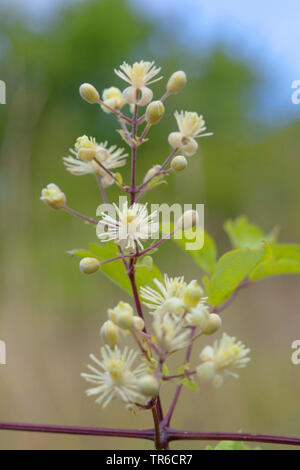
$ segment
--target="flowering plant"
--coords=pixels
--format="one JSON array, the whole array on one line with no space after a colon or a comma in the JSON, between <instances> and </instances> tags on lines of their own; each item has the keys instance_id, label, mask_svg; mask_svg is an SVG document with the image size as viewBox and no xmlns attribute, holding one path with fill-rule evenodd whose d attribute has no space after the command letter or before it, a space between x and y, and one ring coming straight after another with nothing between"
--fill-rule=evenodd
<instances>
[{"instance_id":1,"label":"flowering plant","mask_svg":"<svg viewBox=\"0 0 300 470\"><path fill-rule=\"evenodd\" d=\"M119 132L130 152L131 181L126 185L121 174L114 171L129 162L129 155L125 150L83 135L78 138L70 156L64 158L66 169L74 175L94 174L105 205L99 213L100 220L90 218L67 206L67 197L56 184L50 184L42 190L41 200L55 210L63 210L96 226L100 244L93 244L86 250L72 250L71 254L80 258L79 268L84 275L102 271L132 296L132 305L122 300L108 310L106 319L101 328L102 347L99 355L90 354L90 363L82 376L90 385L86 393L105 409L114 399L121 400L130 413L148 410L152 413L154 425L151 430L64 428L64 432L150 439L154 441L156 449L167 449L172 440L212 439L216 440L300 443L299 439L260 435L192 432L176 430L169 426L183 386L197 392L203 383L218 388L248 364L250 349L234 337L225 333L210 346L199 347L204 336L213 336L222 327L221 312L233 301L239 290L269 276L300 272L300 254L298 245L278 244L276 230L267 235L244 217L225 223L225 229L234 248L218 259L215 243L208 234L204 233L204 244L201 250L186 251L206 274L201 282L162 274L154 263L155 253L166 240L172 239L177 247L185 248L186 240L204 230L199 224L197 211L187 210L164 235L160 236L161 229L156 212L149 212L147 205L139 201L148 193L163 182L168 174L185 170L188 165L188 159L198 151L197 138L213 135L206 132L205 121L197 112L182 111L174 113L178 129L167 136L172 151L162 164L155 164L146 174L143 181L138 184L136 180L137 156L152 127L161 120L165 112L165 100L183 88L187 80L184 71L177 71L168 80L165 93L160 100L153 101L153 91L149 86L163 77L158 77L160 70L153 62L140 61L130 65L124 62L115 73L129 85L122 91L115 87L103 90L102 99L94 86L84 83L80 88L80 94L88 103L100 105L103 111L116 117L120 127ZM114 183L126 197L122 207L113 204L113 215L109 210L107 190ZM160 397L160 391L164 384L172 382L175 386L174 395L168 410L164 412ZM184 359L177 370L169 372L169 358L184 350ZM190 364L192 348L198 348L199 360L195 365ZM129 107L130 114L122 113L125 106ZM123 344L133 340L134 348ZM157 241L150 242L156 233ZM53 431L49 432L63 432L56 427Z\"/></svg>"}]
</instances>

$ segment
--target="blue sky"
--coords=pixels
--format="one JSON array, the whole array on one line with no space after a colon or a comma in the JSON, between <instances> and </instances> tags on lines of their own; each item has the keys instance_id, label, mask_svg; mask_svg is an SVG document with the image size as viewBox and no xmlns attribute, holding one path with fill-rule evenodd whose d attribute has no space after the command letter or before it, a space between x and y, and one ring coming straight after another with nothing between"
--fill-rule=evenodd
<instances>
[{"instance_id":1,"label":"blue sky","mask_svg":"<svg viewBox=\"0 0 300 470\"><path fill-rule=\"evenodd\" d=\"M176 32L181 41L192 49L206 52L218 42L222 42L229 50L253 64L257 68L263 72L267 80L267 85L259 94L261 113L268 117L279 114L281 119L286 119L300 116L300 105L292 105L291 100L291 85L294 80L300 80L300 0L286 0L282 2L271 0L253 0L249 1L233 0L131 0L132 4L140 10L162 24L165 29L176 26ZM48 17L63 3L74 3L80 0L21 0L0 0L0 5L10 4L14 3L21 9L26 11L38 21Z\"/></svg>"}]
</instances>

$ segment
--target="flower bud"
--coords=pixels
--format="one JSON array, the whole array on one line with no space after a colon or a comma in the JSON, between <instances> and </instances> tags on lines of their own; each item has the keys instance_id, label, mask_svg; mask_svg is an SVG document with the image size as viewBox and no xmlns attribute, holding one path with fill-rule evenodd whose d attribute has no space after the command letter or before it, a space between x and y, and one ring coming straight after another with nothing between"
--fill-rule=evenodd
<instances>
[{"instance_id":1,"label":"flower bud","mask_svg":"<svg viewBox=\"0 0 300 470\"><path fill-rule=\"evenodd\" d=\"M44 188L42 190L40 199L50 207L57 210L63 208L66 202L66 197L65 195L56 184L52 183L50 183Z\"/></svg>"},{"instance_id":2,"label":"flower bud","mask_svg":"<svg viewBox=\"0 0 300 470\"><path fill-rule=\"evenodd\" d=\"M79 266L81 272L85 274L90 274L94 273L98 271L100 267L100 263L96 258L86 257L81 260Z\"/></svg>"},{"instance_id":3,"label":"flower bud","mask_svg":"<svg viewBox=\"0 0 300 470\"><path fill-rule=\"evenodd\" d=\"M154 166L148 170L145 176L143 181L144 183L154 176L160 170L161 166L160 165L156 165ZM159 175L162 177L163 179L163 175Z\"/></svg>"},{"instance_id":4,"label":"flower bud","mask_svg":"<svg viewBox=\"0 0 300 470\"><path fill-rule=\"evenodd\" d=\"M122 96L122 92L117 88L115 87L111 87L103 90L102 96L103 102L111 108L115 110L118 110L122 108L126 102ZM101 105L102 110L106 113L111 113L110 109L103 105Z\"/></svg>"},{"instance_id":5,"label":"flower bud","mask_svg":"<svg viewBox=\"0 0 300 470\"><path fill-rule=\"evenodd\" d=\"M142 331L143 330L145 325L143 319L137 316L134 316L133 319L133 327L138 330Z\"/></svg>"},{"instance_id":6,"label":"flower bud","mask_svg":"<svg viewBox=\"0 0 300 470\"><path fill-rule=\"evenodd\" d=\"M78 158L85 161L89 161L93 160L96 155L96 153L95 149L87 148L81 148L78 153Z\"/></svg>"},{"instance_id":7,"label":"flower bud","mask_svg":"<svg viewBox=\"0 0 300 470\"><path fill-rule=\"evenodd\" d=\"M146 117L146 121L150 124L155 124L159 122L163 116L165 112L165 108L162 102L160 101L154 101L150 103L149 103L146 109L146 114L145 112Z\"/></svg>"},{"instance_id":8,"label":"flower bud","mask_svg":"<svg viewBox=\"0 0 300 470\"><path fill-rule=\"evenodd\" d=\"M133 326L133 322L134 312L130 304L126 303L127 302L120 301L114 309L109 309L108 312L108 316L111 321L121 328L128 329L129 329Z\"/></svg>"},{"instance_id":9,"label":"flower bud","mask_svg":"<svg viewBox=\"0 0 300 470\"><path fill-rule=\"evenodd\" d=\"M112 321L108 320L103 324L103 325L100 331L100 334L106 344L107 344L112 348L118 344L120 335L119 334L119 329Z\"/></svg>"},{"instance_id":10,"label":"flower bud","mask_svg":"<svg viewBox=\"0 0 300 470\"><path fill-rule=\"evenodd\" d=\"M202 328L202 332L206 335L210 335L218 331L222 324L222 321L220 316L216 314L210 314L208 317L207 321L204 324Z\"/></svg>"},{"instance_id":11,"label":"flower bud","mask_svg":"<svg viewBox=\"0 0 300 470\"><path fill-rule=\"evenodd\" d=\"M194 227L197 227L199 222L199 217L197 211L193 210L187 210L178 220L176 226L176 230L188 230Z\"/></svg>"},{"instance_id":12,"label":"flower bud","mask_svg":"<svg viewBox=\"0 0 300 470\"><path fill-rule=\"evenodd\" d=\"M183 300L186 306L189 307L194 307L198 304L200 300L203 295L203 290L201 286L196 282L198 281L193 280L186 286L183 292Z\"/></svg>"},{"instance_id":13,"label":"flower bud","mask_svg":"<svg viewBox=\"0 0 300 470\"><path fill-rule=\"evenodd\" d=\"M138 385L140 392L144 395L148 397L152 397L156 396L159 388L159 384L156 378L153 376L149 374L144 376L138 381Z\"/></svg>"},{"instance_id":14,"label":"flower bud","mask_svg":"<svg viewBox=\"0 0 300 470\"><path fill-rule=\"evenodd\" d=\"M185 72L181 71L177 71L171 75L167 84L167 91L171 93L176 93L182 89L186 83L187 82L187 78Z\"/></svg>"},{"instance_id":15,"label":"flower bud","mask_svg":"<svg viewBox=\"0 0 300 470\"><path fill-rule=\"evenodd\" d=\"M125 329L131 329L133 325L133 318L134 318L129 312L125 311L119 313L116 318L116 323L120 328Z\"/></svg>"},{"instance_id":16,"label":"flower bud","mask_svg":"<svg viewBox=\"0 0 300 470\"><path fill-rule=\"evenodd\" d=\"M184 170L187 166L187 159L183 156L179 155L181 156L175 156L172 161L171 164L171 168L175 171L179 171L177 172Z\"/></svg>"},{"instance_id":17,"label":"flower bud","mask_svg":"<svg viewBox=\"0 0 300 470\"><path fill-rule=\"evenodd\" d=\"M99 101L99 94L95 87L92 85L88 83L85 83L81 85L79 89L81 97L89 103L93 104Z\"/></svg>"}]
</instances>

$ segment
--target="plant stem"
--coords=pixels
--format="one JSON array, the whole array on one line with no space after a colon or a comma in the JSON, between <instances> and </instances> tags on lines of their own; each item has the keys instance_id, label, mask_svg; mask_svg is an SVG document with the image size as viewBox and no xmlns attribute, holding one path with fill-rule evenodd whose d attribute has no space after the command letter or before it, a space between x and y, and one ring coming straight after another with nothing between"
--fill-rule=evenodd
<instances>
[{"instance_id":1,"label":"plant stem","mask_svg":"<svg viewBox=\"0 0 300 470\"><path fill-rule=\"evenodd\" d=\"M160 439L160 420L159 420L156 407L152 407L152 414L154 423L155 431L155 447L157 450L161 450L162 448L161 442Z\"/></svg>"},{"instance_id":2,"label":"plant stem","mask_svg":"<svg viewBox=\"0 0 300 470\"><path fill-rule=\"evenodd\" d=\"M67 206L64 206L63 209L64 210L70 214L78 218L80 218L85 221L92 224L98 224L98 221L94 219L88 217L74 210Z\"/></svg>"},{"instance_id":3,"label":"plant stem","mask_svg":"<svg viewBox=\"0 0 300 470\"><path fill-rule=\"evenodd\" d=\"M17 431L34 432L49 433L62 434L77 435L100 436L115 437L136 438L154 440L154 430L152 429L143 430L133 429L101 428L87 427L65 426L30 424L6 422L0 422L0 429L3 430Z\"/></svg>"},{"instance_id":4,"label":"plant stem","mask_svg":"<svg viewBox=\"0 0 300 470\"><path fill-rule=\"evenodd\" d=\"M97 181L100 191L103 201L106 204L108 204L108 200L106 194L106 193L101 180L101 176L99 175L96 176Z\"/></svg>"},{"instance_id":5,"label":"plant stem","mask_svg":"<svg viewBox=\"0 0 300 470\"><path fill-rule=\"evenodd\" d=\"M183 385L181 384L179 385L178 385L173 398L171 405L167 414L164 420L164 423L168 426L169 426L172 416L179 398ZM190 343L187 350L185 358L185 362L188 362L190 359L193 344L191 341ZM195 328L194 326L191 330L190 338L192 339L194 335Z\"/></svg>"},{"instance_id":6,"label":"plant stem","mask_svg":"<svg viewBox=\"0 0 300 470\"><path fill-rule=\"evenodd\" d=\"M233 433L211 432L205 432L183 431L167 428L168 435L170 441L181 440L201 440L212 441L226 440L237 441L256 442L278 444L293 445L300 446L300 438L287 436L250 433Z\"/></svg>"}]
</instances>

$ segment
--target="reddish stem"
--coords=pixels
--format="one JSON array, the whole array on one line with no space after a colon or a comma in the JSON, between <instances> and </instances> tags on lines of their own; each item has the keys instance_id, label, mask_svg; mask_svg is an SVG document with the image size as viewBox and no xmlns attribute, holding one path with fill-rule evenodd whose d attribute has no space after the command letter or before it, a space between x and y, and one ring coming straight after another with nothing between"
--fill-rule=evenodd
<instances>
[{"instance_id":1,"label":"reddish stem","mask_svg":"<svg viewBox=\"0 0 300 470\"><path fill-rule=\"evenodd\" d=\"M256 442L278 444L293 445L300 446L300 438L287 436L250 433L234 433L212 432L204 432L184 431L176 430L168 428L167 430L170 441L185 440L191 440L220 441L224 440L237 441Z\"/></svg>"},{"instance_id":2,"label":"reddish stem","mask_svg":"<svg viewBox=\"0 0 300 470\"><path fill-rule=\"evenodd\" d=\"M136 438L154 440L154 430L152 429L143 430L133 429L125 429L103 428L86 427L66 426L45 425L4 422L0 422L0 429L4 430L33 432L50 433L60 434L77 435L100 436L115 437Z\"/></svg>"}]
</instances>

